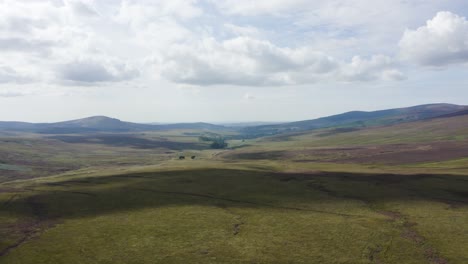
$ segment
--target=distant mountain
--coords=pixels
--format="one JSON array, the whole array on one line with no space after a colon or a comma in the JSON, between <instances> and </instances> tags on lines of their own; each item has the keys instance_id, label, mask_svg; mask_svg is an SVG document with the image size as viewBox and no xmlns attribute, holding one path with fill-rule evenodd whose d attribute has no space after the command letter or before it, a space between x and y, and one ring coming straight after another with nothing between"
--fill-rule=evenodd
<instances>
[{"instance_id":1,"label":"distant mountain","mask_svg":"<svg viewBox=\"0 0 468 264\"><path fill-rule=\"evenodd\" d=\"M354 111L336 115L309 120L274 125L270 125L242 128L242 133L249 137L253 137L298 131L304 131L325 128L337 127L338 128L357 128L378 126L395 124L420 120L446 115L453 114L462 111L468 110L468 106L464 106L449 104L429 104L405 108L401 108L384 110L367 112L363 111Z\"/></svg>"},{"instance_id":2,"label":"distant mountain","mask_svg":"<svg viewBox=\"0 0 468 264\"><path fill-rule=\"evenodd\" d=\"M460 116L468 115L468 109L460 111L458 111L453 113L445 114L440 116L434 117L437 118L444 118Z\"/></svg>"},{"instance_id":3,"label":"distant mountain","mask_svg":"<svg viewBox=\"0 0 468 264\"><path fill-rule=\"evenodd\" d=\"M73 127L80 127L101 128L120 128L127 125L135 125L132 123L124 122L117 119L104 116L92 116L94 117L89 117L81 119L74 120L55 123L54 122L54 126Z\"/></svg>"},{"instance_id":4,"label":"distant mountain","mask_svg":"<svg viewBox=\"0 0 468 264\"><path fill-rule=\"evenodd\" d=\"M396 124L433 118L468 114L468 106L464 106L449 104L430 104L404 108L400 108L368 112L362 111L354 111L336 115L309 120L278 124L257 125L248 123L230 127L205 123L148 124L143 124L127 122L117 119L104 116L96 116L80 119L68 121L52 123L1 122L0 123L0 130L7 131L18 131L51 134L82 133L101 132L120 132L151 131L181 129L206 130L212 131L235 130L242 134L237 137L248 138L272 135L283 133L299 131L305 131L324 128L332 128L343 129L347 131L368 127L372 127Z\"/></svg>"},{"instance_id":5,"label":"distant mountain","mask_svg":"<svg viewBox=\"0 0 468 264\"><path fill-rule=\"evenodd\" d=\"M34 129L36 125L31 123L24 122L6 121L0 121L0 130L15 130L19 131L26 130L32 130Z\"/></svg>"},{"instance_id":6,"label":"distant mountain","mask_svg":"<svg viewBox=\"0 0 468 264\"><path fill-rule=\"evenodd\" d=\"M83 133L96 132L122 132L145 131L152 131L178 129L211 130L221 130L226 129L225 127L206 123L188 123L156 125L125 122L118 119L102 116L94 116L81 119L52 123L37 123L15 122L0 122L0 130L16 131L49 134Z\"/></svg>"},{"instance_id":7,"label":"distant mountain","mask_svg":"<svg viewBox=\"0 0 468 264\"><path fill-rule=\"evenodd\" d=\"M54 123L38 124L35 126L39 129L38 132L47 134L66 133L93 132L104 131L109 132L123 132L134 131L149 130L153 129L153 126L149 125L140 124L121 121L117 119L104 116L94 116L81 119L74 120Z\"/></svg>"}]
</instances>

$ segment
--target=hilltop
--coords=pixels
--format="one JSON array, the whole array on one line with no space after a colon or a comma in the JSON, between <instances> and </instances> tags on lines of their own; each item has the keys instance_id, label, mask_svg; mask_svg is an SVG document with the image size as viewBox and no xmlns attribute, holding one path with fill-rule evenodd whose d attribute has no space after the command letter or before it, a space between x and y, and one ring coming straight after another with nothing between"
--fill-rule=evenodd
<instances>
[{"instance_id":1,"label":"hilltop","mask_svg":"<svg viewBox=\"0 0 468 264\"><path fill-rule=\"evenodd\" d=\"M0 122L0 130L28 132L47 134L79 133L96 132L124 132L147 131L167 130L176 129L216 130L221 130L226 129L222 126L199 122L195 123L160 124L144 124L122 121L118 119L105 116L93 116L80 119L51 123L38 123L16 122Z\"/></svg>"},{"instance_id":2,"label":"hilltop","mask_svg":"<svg viewBox=\"0 0 468 264\"><path fill-rule=\"evenodd\" d=\"M306 131L327 128L338 128L350 131L367 127L375 127L429 119L439 117L448 117L454 115L461 115L466 114L468 110L468 106L464 106L451 104L428 104L404 108L389 109L376 111L353 111L335 115L308 120L282 123L264 123L260 122L219 125L201 122L187 123L159 124L157 123L145 124L122 121L118 119L105 116L93 116L80 119L51 123L4 122L0 122L0 130L28 132L48 134L80 133L97 132L126 132L183 129L222 131L230 130L239 132L241 138L252 138L291 132Z\"/></svg>"},{"instance_id":3,"label":"hilltop","mask_svg":"<svg viewBox=\"0 0 468 264\"><path fill-rule=\"evenodd\" d=\"M468 106L464 106L451 104L429 104L410 107L383 110L366 112L367 111L353 111L335 115L315 119L272 125L259 126L244 128L242 132L254 137L298 131L304 131L335 127L345 128L351 130L366 127L372 127L410 122L458 113L461 111L468 111Z\"/></svg>"}]
</instances>

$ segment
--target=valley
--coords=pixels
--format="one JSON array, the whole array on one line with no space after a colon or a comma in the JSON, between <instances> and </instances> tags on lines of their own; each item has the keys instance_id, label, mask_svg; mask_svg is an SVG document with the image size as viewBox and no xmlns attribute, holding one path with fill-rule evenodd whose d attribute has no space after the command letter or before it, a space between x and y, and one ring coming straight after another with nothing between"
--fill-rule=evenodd
<instances>
[{"instance_id":1,"label":"valley","mask_svg":"<svg viewBox=\"0 0 468 264\"><path fill-rule=\"evenodd\" d=\"M114 131L115 127L99 128L99 122L90 127L94 131L81 132L82 126L68 126L67 133L3 129L0 138L0 263L180 263L189 260L193 263L465 263L468 259L465 247L468 241L468 116L457 107L451 113L445 111L413 120L363 126L360 122L329 124L316 128L305 128L298 131L277 131L272 135L260 136L255 132L263 127L183 127L176 125L162 129ZM204 135L223 137L228 144L226 148L214 149L211 142L199 139ZM366 120L369 125L378 121Z\"/></svg>"}]
</instances>

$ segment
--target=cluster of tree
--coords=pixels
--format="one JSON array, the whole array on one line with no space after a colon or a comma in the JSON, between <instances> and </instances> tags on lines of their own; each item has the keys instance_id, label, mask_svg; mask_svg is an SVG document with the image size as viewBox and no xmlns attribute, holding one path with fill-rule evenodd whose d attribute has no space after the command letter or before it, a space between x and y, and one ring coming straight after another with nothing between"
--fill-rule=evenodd
<instances>
[{"instance_id":1,"label":"cluster of tree","mask_svg":"<svg viewBox=\"0 0 468 264\"><path fill-rule=\"evenodd\" d=\"M217 138L215 141L214 140L210 146L211 148L216 149L223 149L227 147L228 145L225 141L225 139L223 138Z\"/></svg>"},{"instance_id":2,"label":"cluster of tree","mask_svg":"<svg viewBox=\"0 0 468 264\"><path fill-rule=\"evenodd\" d=\"M201 141L208 142L212 142L210 145L211 148L216 149L223 149L227 147L228 145L224 137L218 134L210 133L209 134L205 134L199 137L200 142Z\"/></svg>"}]
</instances>

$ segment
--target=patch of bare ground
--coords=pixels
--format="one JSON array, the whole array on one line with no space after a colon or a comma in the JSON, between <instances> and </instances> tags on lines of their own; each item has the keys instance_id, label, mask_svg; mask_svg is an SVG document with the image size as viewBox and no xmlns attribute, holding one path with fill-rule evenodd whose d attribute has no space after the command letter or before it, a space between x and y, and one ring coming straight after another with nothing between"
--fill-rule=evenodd
<instances>
[{"instance_id":1,"label":"patch of bare ground","mask_svg":"<svg viewBox=\"0 0 468 264\"><path fill-rule=\"evenodd\" d=\"M240 231L240 228L242 224L245 224L242 222L240 223L238 223L234 224L233 229L233 235L237 235Z\"/></svg>"},{"instance_id":2,"label":"patch of bare ground","mask_svg":"<svg viewBox=\"0 0 468 264\"><path fill-rule=\"evenodd\" d=\"M31 219L18 223L11 225L10 228L13 232L17 232L21 234L21 237L17 241L10 245L4 248L0 249L0 257L6 255L12 250L19 247L26 242L38 236L46 229L51 228L57 224L57 220L53 219L47 217L47 210L43 204L38 201L36 197L31 197L26 199L28 207L30 207L32 214Z\"/></svg>"},{"instance_id":3,"label":"patch of bare ground","mask_svg":"<svg viewBox=\"0 0 468 264\"><path fill-rule=\"evenodd\" d=\"M375 246L377 247L373 247L369 248L368 259L373 263L377 264L381 264L382 262L379 257L379 255L382 251L382 247L380 246Z\"/></svg>"},{"instance_id":4,"label":"patch of bare ground","mask_svg":"<svg viewBox=\"0 0 468 264\"><path fill-rule=\"evenodd\" d=\"M233 233L234 237L235 236L239 234L241 230L241 226L245 224L245 223L242 218L242 216L236 213L232 210L224 203L219 203L221 204L217 204L218 207L224 210L228 213L232 215L233 215L234 219L237 222L233 224L233 229L232 227Z\"/></svg>"},{"instance_id":5,"label":"patch of bare ground","mask_svg":"<svg viewBox=\"0 0 468 264\"><path fill-rule=\"evenodd\" d=\"M242 218L242 216L234 213L230 210L227 211L234 215L235 221L238 222L234 224L233 227L233 235L235 236L239 234L241 230L241 228L245 223Z\"/></svg>"},{"instance_id":6,"label":"patch of bare ground","mask_svg":"<svg viewBox=\"0 0 468 264\"><path fill-rule=\"evenodd\" d=\"M436 264L446 264L449 262L440 255L435 248L428 244L426 238L419 234L415 228L414 228L418 223L410 222L407 217L398 212L390 211L379 211L377 212L389 218L389 221L395 222L399 222L398 225L401 229L401 235L402 237L411 241L419 247L423 249L425 257L429 263Z\"/></svg>"}]
</instances>

